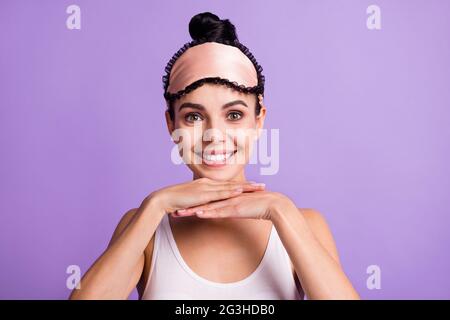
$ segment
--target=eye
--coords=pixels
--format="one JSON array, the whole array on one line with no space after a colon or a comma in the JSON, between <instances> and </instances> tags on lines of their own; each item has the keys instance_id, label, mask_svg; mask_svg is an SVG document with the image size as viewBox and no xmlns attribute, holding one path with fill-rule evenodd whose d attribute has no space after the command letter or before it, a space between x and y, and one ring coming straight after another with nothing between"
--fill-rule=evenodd
<instances>
[{"instance_id":1,"label":"eye","mask_svg":"<svg viewBox=\"0 0 450 320\"><path fill-rule=\"evenodd\" d=\"M238 120L242 118L242 114L239 112L233 111L228 114L228 119L233 120L231 121L235 121Z\"/></svg>"},{"instance_id":2,"label":"eye","mask_svg":"<svg viewBox=\"0 0 450 320\"><path fill-rule=\"evenodd\" d=\"M189 122L193 122L203 120L200 114L198 113L190 113L185 116L185 120Z\"/></svg>"}]
</instances>

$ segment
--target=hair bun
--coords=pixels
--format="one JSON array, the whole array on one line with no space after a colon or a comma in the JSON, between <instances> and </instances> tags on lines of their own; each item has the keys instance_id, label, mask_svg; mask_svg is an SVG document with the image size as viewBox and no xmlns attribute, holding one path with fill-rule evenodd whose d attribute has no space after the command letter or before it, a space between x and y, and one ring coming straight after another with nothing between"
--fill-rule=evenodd
<instances>
[{"instance_id":1,"label":"hair bun","mask_svg":"<svg viewBox=\"0 0 450 320\"><path fill-rule=\"evenodd\" d=\"M224 42L226 43L231 42L231 43L238 39L235 27L228 19L221 20L218 16L210 12L204 12L196 15L191 18L189 25L189 33L193 40L201 41L216 42Z\"/></svg>"}]
</instances>

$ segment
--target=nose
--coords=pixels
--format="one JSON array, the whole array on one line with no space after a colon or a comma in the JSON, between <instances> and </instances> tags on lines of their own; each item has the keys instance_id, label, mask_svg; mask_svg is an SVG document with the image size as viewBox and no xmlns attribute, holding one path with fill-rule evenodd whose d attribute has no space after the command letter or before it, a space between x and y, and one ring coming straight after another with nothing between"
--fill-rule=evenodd
<instances>
[{"instance_id":1,"label":"nose","mask_svg":"<svg viewBox=\"0 0 450 320\"><path fill-rule=\"evenodd\" d=\"M204 140L209 142L210 141L216 143L222 142L226 141L226 127L223 121L222 121L218 119L210 119L207 124L205 128L204 136Z\"/></svg>"}]
</instances>

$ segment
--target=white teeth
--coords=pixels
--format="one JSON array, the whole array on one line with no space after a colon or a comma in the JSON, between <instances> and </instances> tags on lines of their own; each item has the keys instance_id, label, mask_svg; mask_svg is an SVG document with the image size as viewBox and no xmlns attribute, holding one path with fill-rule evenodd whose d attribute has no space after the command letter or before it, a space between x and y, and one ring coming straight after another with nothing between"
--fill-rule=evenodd
<instances>
[{"instance_id":1,"label":"white teeth","mask_svg":"<svg viewBox=\"0 0 450 320\"><path fill-rule=\"evenodd\" d=\"M204 157L207 161L218 162L223 162L224 160L229 158L234 152L230 152L232 153L223 154L213 155L204 155Z\"/></svg>"}]
</instances>

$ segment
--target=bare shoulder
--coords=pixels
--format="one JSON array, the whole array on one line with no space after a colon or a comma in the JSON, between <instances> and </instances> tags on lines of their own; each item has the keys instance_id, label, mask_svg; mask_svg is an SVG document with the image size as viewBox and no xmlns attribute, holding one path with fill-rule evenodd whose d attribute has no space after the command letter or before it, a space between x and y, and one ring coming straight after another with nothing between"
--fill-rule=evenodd
<instances>
[{"instance_id":1,"label":"bare shoulder","mask_svg":"<svg viewBox=\"0 0 450 320\"><path fill-rule=\"evenodd\" d=\"M312 231L314 235L320 243L340 265L340 260L334 238L326 220L326 219L322 213L315 209L309 208L298 208L299 212L303 215L309 227Z\"/></svg>"},{"instance_id":2,"label":"bare shoulder","mask_svg":"<svg viewBox=\"0 0 450 320\"><path fill-rule=\"evenodd\" d=\"M322 213L315 209L309 208L297 208L299 211L307 221L308 225L312 228L317 229L313 231L318 231L320 230L328 227L327 224L326 220Z\"/></svg>"},{"instance_id":3,"label":"bare shoulder","mask_svg":"<svg viewBox=\"0 0 450 320\"><path fill-rule=\"evenodd\" d=\"M124 227L130 222L132 218L136 215L138 208L132 208L125 213L120 220L119 224L118 225L122 227Z\"/></svg>"}]
</instances>

